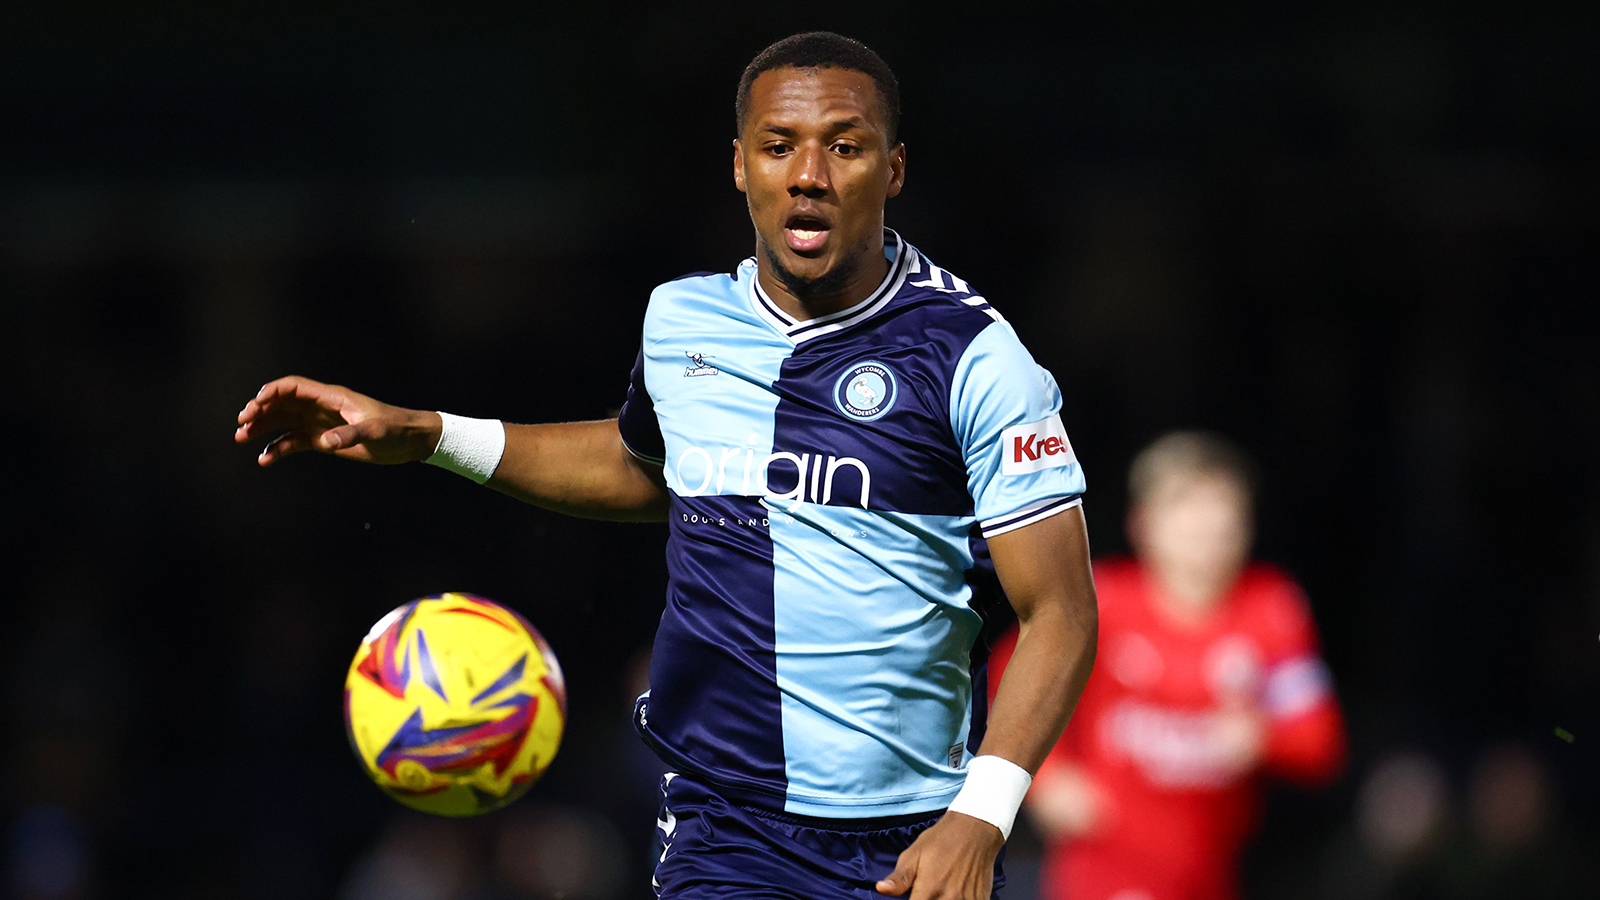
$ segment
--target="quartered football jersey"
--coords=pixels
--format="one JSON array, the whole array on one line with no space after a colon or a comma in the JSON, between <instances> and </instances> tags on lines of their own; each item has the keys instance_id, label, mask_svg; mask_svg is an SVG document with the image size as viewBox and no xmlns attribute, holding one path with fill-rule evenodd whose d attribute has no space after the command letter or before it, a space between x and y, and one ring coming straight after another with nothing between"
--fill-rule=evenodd
<instances>
[{"instance_id":1,"label":"quartered football jersey","mask_svg":"<svg viewBox=\"0 0 1600 900\"><path fill-rule=\"evenodd\" d=\"M831 315L796 322L759 287L753 257L731 273L688 276L659 286L652 294L620 428L631 453L662 467L670 496L667 602L655 642L649 692L638 700L635 725L669 765L709 780L735 797L794 814L839 818L899 815L943 809L957 793L983 728L982 655L972 651L985 622L984 540L1077 506L1085 480L1062 424L1058 387L984 298L889 231L884 238L889 275L865 301Z\"/></svg>"}]
</instances>

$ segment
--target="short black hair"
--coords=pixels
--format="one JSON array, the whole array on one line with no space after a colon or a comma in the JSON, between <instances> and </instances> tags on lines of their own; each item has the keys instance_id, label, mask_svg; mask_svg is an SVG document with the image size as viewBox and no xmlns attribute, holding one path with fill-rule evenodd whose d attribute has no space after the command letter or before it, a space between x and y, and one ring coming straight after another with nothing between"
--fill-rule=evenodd
<instances>
[{"instance_id":1,"label":"short black hair","mask_svg":"<svg viewBox=\"0 0 1600 900\"><path fill-rule=\"evenodd\" d=\"M897 143L900 114L900 99L897 79L885 62L873 51L858 41L832 32L818 31L793 35L773 43L760 52L745 69L739 83L735 106L736 128L741 135L745 122L752 85L759 75L767 71L789 67L808 69L838 68L862 73L872 78L882 101L882 109L890 145Z\"/></svg>"}]
</instances>

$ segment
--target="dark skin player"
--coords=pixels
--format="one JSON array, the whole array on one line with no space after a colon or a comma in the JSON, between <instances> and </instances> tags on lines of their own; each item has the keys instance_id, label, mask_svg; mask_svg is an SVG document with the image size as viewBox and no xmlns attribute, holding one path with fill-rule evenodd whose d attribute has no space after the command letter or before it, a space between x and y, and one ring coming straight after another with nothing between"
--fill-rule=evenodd
<instances>
[{"instance_id":1,"label":"dark skin player","mask_svg":"<svg viewBox=\"0 0 1600 900\"><path fill-rule=\"evenodd\" d=\"M734 183L745 194L756 235L758 276L772 300L800 321L848 308L869 296L888 272L883 249L884 204L904 187L905 145L891 142L878 93L870 76L853 70L779 68L756 77L734 152ZM1097 616L1083 516L1077 508L989 540L994 565L1020 621L1020 638L995 700L979 755L997 755L1035 773L1064 727L1087 679L1095 655ZM625 449L615 421L506 426L505 453L488 486L541 507L584 517L634 521L663 521L669 500L660 467L640 461ZM271 439L257 461L265 467L295 453L310 450L383 465L425 460L438 443L442 421L436 413L390 406L348 389L293 376L267 383L238 415L237 443ZM994 824L959 813L947 813L902 853L894 870L876 884L881 893L919 900L982 900L991 896L993 864L1004 839Z\"/></svg>"}]
</instances>

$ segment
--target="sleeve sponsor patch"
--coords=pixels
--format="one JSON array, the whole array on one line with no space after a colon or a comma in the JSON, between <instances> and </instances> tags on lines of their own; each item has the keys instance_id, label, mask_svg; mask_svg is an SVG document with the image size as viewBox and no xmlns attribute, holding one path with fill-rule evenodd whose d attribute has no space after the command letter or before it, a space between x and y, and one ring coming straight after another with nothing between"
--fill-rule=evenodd
<instances>
[{"instance_id":1,"label":"sleeve sponsor patch","mask_svg":"<svg viewBox=\"0 0 1600 900\"><path fill-rule=\"evenodd\" d=\"M1327 668L1320 658L1307 654L1278 663L1268 675L1263 696L1263 703L1269 713L1276 719L1290 718L1305 713L1322 702L1332 692L1332 678Z\"/></svg>"},{"instance_id":2,"label":"sleeve sponsor patch","mask_svg":"<svg viewBox=\"0 0 1600 900\"><path fill-rule=\"evenodd\" d=\"M1015 475L1037 472L1045 469L1065 466L1077 462L1059 415L1053 415L1045 420L1008 427L1001 433L1002 457L1001 475Z\"/></svg>"}]
</instances>

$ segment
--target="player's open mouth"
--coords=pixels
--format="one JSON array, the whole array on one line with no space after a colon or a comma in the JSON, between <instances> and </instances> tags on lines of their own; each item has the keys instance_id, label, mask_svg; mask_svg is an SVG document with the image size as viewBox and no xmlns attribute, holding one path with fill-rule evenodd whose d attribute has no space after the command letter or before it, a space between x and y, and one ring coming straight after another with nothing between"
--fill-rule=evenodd
<instances>
[{"instance_id":1,"label":"player's open mouth","mask_svg":"<svg viewBox=\"0 0 1600 900\"><path fill-rule=\"evenodd\" d=\"M786 240L790 248L797 253L811 253L821 248L826 241L831 227L829 223L820 218L808 215L793 215L786 221L784 232Z\"/></svg>"}]
</instances>

